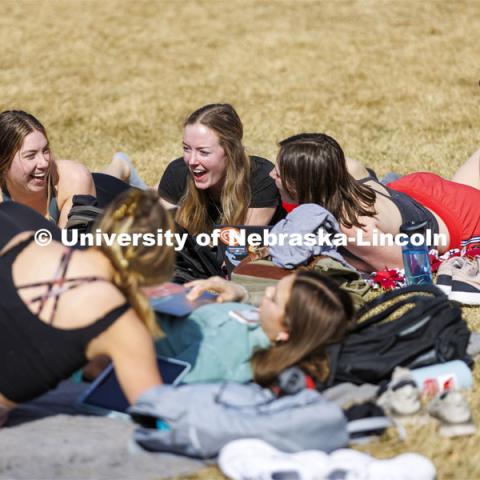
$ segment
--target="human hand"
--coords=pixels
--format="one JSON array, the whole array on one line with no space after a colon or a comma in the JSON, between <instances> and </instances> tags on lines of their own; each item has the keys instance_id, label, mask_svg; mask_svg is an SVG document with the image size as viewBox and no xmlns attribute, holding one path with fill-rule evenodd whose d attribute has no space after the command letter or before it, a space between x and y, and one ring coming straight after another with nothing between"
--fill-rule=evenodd
<instances>
[{"instance_id":1,"label":"human hand","mask_svg":"<svg viewBox=\"0 0 480 480\"><path fill-rule=\"evenodd\" d=\"M226 280L218 276L214 276L203 280L195 280L184 285L187 288L191 288L187 295L187 299L191 301L195 300L205 292L208 291L212 291L218 294L217 301L220 303L234 301L238 301L243 302L247 300L248 296L247 290L242 286Z\"/></svg>"}]
</instances>

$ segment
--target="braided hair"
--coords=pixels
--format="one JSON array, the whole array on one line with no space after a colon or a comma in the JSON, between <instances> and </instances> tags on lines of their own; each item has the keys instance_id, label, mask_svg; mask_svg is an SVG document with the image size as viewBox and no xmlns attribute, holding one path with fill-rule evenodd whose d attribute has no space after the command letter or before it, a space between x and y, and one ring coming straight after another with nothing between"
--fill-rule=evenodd
<instances>
[{"instance_id":1,"label":"braided hair","mask_svg":"<svg viewBox=\"0 0 480 480\"><path fill-rule=\"evenodd\" d=\"M111 235L116 233L116 238L112 245L106 245L103 241L98 248L108 257L115 270L113 282L124 294L138 316L153 335L158 336L162 335L148 300L142 291L141 287L159 284L169 279L173 272L175 257L172 247L157 245L156 240L154 246L147 245L142 241L143 235L150 234L157 238L157 233L173 231L173 223L169 213L160 205L158 193L151 191L142 191L134 189L130 189L112 202L93 227L103 233ZM118 240L121 234L129 235L130 240L127 245L122 245Z\"/></svg>"}]
</instances>

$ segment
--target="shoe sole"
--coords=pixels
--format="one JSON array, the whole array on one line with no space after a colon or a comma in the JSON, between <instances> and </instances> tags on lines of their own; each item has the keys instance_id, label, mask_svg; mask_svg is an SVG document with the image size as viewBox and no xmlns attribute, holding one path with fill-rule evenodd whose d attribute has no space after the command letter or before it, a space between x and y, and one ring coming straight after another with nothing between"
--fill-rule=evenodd
<instances>
[{"instance_id":1,"label":"shoe sole","mask_svg":"<svg viewBox=\"0 0 480 480\"><path fill-rule=\"evenodd\" d=\"M463 304L470 305L480 305L480 288L477 287L465 282L457 280L453 280L452 285L452 289L449 295L449 299Z\"/></svg>"},{"instance_id":2,"label":"shoe sole","mask_svg":"<svg viewBox=\"0 0 480 480\"><path fill-rule=\"evenodd\" d=\"M452 289L451 285L445 285L439 284L437 283L436 285L444 294L448 296L451 293Z\"/></svg>"},{"instance_id":3,"label":"shoe sole","mask_svg":"<svg viewBox=\"0 0 480 480\"><path fill-rule=\"evenodd\" d=\"M476 293L466 292L461 292L452 290L449 295L449 299L465 305L469 305L476 306L480 305L480 292Z\"/></svg>"},{"instance_id":4,"label":"shoe sole","mask_svg":"<svg viewBox=\"0 0 480 480\"><path fill-rule=\"evenodd\" d=\"M452 290L452 279L451 275L438 275L436 279L436 286L447 295L449 295Z\"/></svg>"},{"instance_id":5,"label":"shoe sole","mask_svg":"<svg viewBox=\"0 0 480 480\"><path fill-rule=\"evenodd\" d=\"M442 424L439 429L439 433L441 436L449 438L449 437L466 436L475 434L477 430L473 423L464 423L462 424Z\"/></svg>"}]
</instances>

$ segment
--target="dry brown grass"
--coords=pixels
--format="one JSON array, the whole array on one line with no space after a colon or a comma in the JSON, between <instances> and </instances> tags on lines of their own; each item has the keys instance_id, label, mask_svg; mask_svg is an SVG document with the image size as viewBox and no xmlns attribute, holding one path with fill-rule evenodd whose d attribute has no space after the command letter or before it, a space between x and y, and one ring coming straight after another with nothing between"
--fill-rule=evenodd
<instances>
[{"instance_id":1,"label":"dry brown grass","mask_svg":"<svg viewBox=\"0 0 480 480\"><path fill-rule=\"evenodd\" d=\"M208 102L226 101L235 104L244 122L246 142L251 152L274 159L278 140L300 131L325 131L338 139L349 156L362 160L382 174L391 170L402 172L423 169L433 170L448 176L479 146L478 81L480 3L476 1L326 1L322 2L290 1L95 1L51 0L22 2L2 0L0 22L0 109L21 108L36 114L47 127L58 157L78 159L94 169L107 162L114 151L122 149L131 155L143 176L152 184L158 180L166 163L180 153L182 119L192 110ZM440 478L480 478L480 461L476 446L480 436L454 441L439 439L430 427L413 428L405 444L389 438L368 448L379 457L410 450L427 454L436 463ZM475 308L466 312L472 327L479 329L480 316ZM221 478L212 468L195 478ZM471 396L476 411L480 405L479 388Z\"/></svg>"}]
</instances>

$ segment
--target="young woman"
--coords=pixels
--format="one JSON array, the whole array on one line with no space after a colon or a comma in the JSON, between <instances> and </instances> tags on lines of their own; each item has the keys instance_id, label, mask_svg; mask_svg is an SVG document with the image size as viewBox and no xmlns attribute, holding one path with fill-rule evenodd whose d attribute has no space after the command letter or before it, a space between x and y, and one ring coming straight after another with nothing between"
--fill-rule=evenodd
<instances>
[{"instance_id":1,"label":"young woman","mask_svg":"<svg viewBox=\"0 0 480 480\"><path fill-rule=\"evenodd\" d=\"M65 160L55 161L50 146L45 128L34 116L22 111L5 111L0 114L0 202L12 200L30 207L45 217L56 223L61 227L66 226L68 214L71 208L73 195L80 194L86 194L95 195L95 189L91 174L86 167L76 162Z\"/></svg>"},{"instance_id":2,"label":"young woman","mask_svg":"<svg viewBox=\"0 0 480 480\"><path fill-rule=\"evenodd\" d=\"M178 158L169 164L160 181L158 190L164 205L168 208L178 207L176 221L191 234L210 231L214 224L238 224L265 225L271 223L275 213L280 212L278 191L269 175L274 166L268 160L258 157L248 156L242 143L243 125L235 109L230 104L211 104L198 109L189 116L184 124L183 147L183 158Z\"/></svg>"},{"instance_id":3,"label":"young woman","mask_svg":"<svg viewBox=\"0 0 480 480\"><path fill-rule=\"evenodd\" d=\"M157 367L151 334L159 331L147 299L140 291L140 287L158 284L170 277L174 262L174 250L157 246L121 245L115 241L111 246L104 244L83 250L72 250L55 241L46 246L40 246L34 241L33 232L24 231L15 221L16 216L32 216L32 224L49 223L33 211L20 204L11 202L0 204L0 282L2 286L0 298L0 408L4 411L44 393L93 359L104 354L112 359L122 388L131 404L145 390L162 382ZM173 228L170 216L160 204L157 193L129 190L110 205L96 225L104 234L157 234L158 229L165 231Z\"/></svg>"},{"instance_id":4,"label":"young woman","mask_svg":"<svg viewBox=\"0 0 480 480\"><path fill-rule=\"evenodd\" d=\"M159 316L160 325L167 336L157 342L157 353L182 359L192 364L192 371L185 377L184 382L207 382L228 380L243 382L253 380L264 386L271 386L283 370L296 365L319 382L325 381L329 373L327 364L326 347L341 340L353 322L354 312L352 301L348 293L338 287L335 282L314 272L305 271L290 275L279 281L276 287L267 288L259 308L259 322L242 321L242 313L252 308L248 305L232 302L245 300L246 292L244 288L218 277L191 282L187 287L192 287L189 298L193 299L205 291L217 291L220 303L203 306L184 318Z\"/></svg>"},{"instance_id":5,"label":"young woman","mask_svg":"<svg viewBox=\"0 0 480 480\"><path fill-rule=\"evenodd\" d=\"M450 182L432 173L414 173L403 177L385 186L379 182L358 162L346 159L341 148L334 139L324 134L297 134L281 142L276 167L271 174L284 201L291 203L316 203L323 206L336 217L349 242L347 248L356 258L356 266L365 271L382 270L386 267L403 267L401 247L396 245L388 246L374 245L374 234L388 233L397 234L402 223L412 220L419 221L427 220L429 229L434 233L442 233L447 240L447 244L438 246L441 253L451 248L458 248L480 239L480 216L477 211L480 200L480 172L478 151L457 173ZM357 241L357 233L361 233L361 242Z\"/></svg>"}]
</instances>

